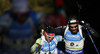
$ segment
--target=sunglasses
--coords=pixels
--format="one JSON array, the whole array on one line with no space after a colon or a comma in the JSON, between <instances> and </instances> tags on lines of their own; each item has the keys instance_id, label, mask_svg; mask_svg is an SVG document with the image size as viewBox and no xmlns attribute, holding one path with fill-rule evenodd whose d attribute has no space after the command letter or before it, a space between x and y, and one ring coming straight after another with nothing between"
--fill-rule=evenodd
<instances>
[{"instance_id":1,"label":"sunglasses","mask_svg":"<svg viewBox=\"0 0 100 54\"><path fill-rule=\"evenodd\" d=\"M79 26L77 25L75 26L68 26L71 28L75 28Z\"/></svg>"}]
</instances>

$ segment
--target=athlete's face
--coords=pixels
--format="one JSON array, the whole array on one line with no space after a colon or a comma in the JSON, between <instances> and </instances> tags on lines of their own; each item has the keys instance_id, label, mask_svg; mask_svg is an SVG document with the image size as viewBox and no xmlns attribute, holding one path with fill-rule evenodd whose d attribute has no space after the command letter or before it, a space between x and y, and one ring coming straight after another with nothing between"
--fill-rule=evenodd
<instances>
[{"instance_id":1,"label":"athlete's face","mask_svg":"<svg viewBox=\"0 0 100 54\"><path fill-rule=\"evenodd\" d=\"M45 37L48 42L51 42L54 37L50 37L46 36ZM48 39L49 37L49 41Z\"/></svg>"},{"instance_id":2,"label":"athlete's face","mask_svg":"<svg viewBox=\"0 0 100 54\"><path fill-rule=\"evenodd\" d=\"M45 34L45 37L46 41L51 42L54 37L54 35L52 36L48 36L50 35ZM49 41L48 39L49 37Z\"/></svg>"},{"instance_id":3,"label":"athlete's face","mask_svg":"<svg viewBox=\"0 0 100 54\"><path fill-rule=\"evenodd\" d=\"M77 34L78 30L78 24L70 24L69 27L72 34Z\"/></svg>"},{"instance_id":4,"label":"athlete's face","mask_svg":"<svg viewBox=\"0 0 100 54\"><path fill-rule=\"evenodd\" d=\"M14 19L15 19L19 22L17 23L24 23L26 20L28 16L28 11L23 13L19 12L15 12L13 13Z\"/></svg>"}]
</instances>

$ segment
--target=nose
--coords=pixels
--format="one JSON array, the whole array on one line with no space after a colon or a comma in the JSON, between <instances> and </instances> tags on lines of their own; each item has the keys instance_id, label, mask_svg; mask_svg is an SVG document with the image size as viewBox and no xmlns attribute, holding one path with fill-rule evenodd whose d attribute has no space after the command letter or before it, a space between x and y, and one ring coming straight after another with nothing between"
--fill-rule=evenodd
<instances>
[{"instance_id":1,"label":"nose","mask_svg":"<svg viewBox=\"0 0 100 54\"><path fill-rule=\"evenodd\" d=\"M77 29L75 27L72 29Z\"/></svg>"},{"instance_id":2,"label":"nose","mask_svg":"<svg viewBox=\"0 0 100 54\"><path fill-rule=\"evenodd\" d=\"M70 29L74 30L77 28L74 27Z\"/></svg>"}]
</instances>

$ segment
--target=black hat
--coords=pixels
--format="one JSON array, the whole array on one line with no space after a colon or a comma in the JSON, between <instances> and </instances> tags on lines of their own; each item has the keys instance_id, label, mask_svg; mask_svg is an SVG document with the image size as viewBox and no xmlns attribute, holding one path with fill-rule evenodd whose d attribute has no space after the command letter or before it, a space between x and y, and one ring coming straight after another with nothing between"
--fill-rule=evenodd
<instances>
[{"instance_id":1,"label":"black hat","mask_svg":"<svg viewBox=\"0 0 100 54\"><path fill-rule=\"evenodd\" d=\"M69 24L74 24L79 23L79 22L76 17L73 17L73 16L69 18L68 23Z\"/></svg>"}]
</instances>

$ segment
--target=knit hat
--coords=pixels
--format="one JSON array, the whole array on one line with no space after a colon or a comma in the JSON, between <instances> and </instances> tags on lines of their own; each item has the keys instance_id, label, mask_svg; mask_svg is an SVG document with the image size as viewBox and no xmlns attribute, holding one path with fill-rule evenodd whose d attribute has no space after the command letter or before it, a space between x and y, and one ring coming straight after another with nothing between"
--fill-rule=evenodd
<instances>
[{"instance_id":1,"label":"knit hat","mask_svg":"<svg viewBox=\"0 0 100 54\"><path fill-rule=\"evenodd\" d=\"M12 5L12 11L15 12L25 12L29 10L28 3L28 1L26 0L13 0Z\"/></svg>"}]
</instances>

